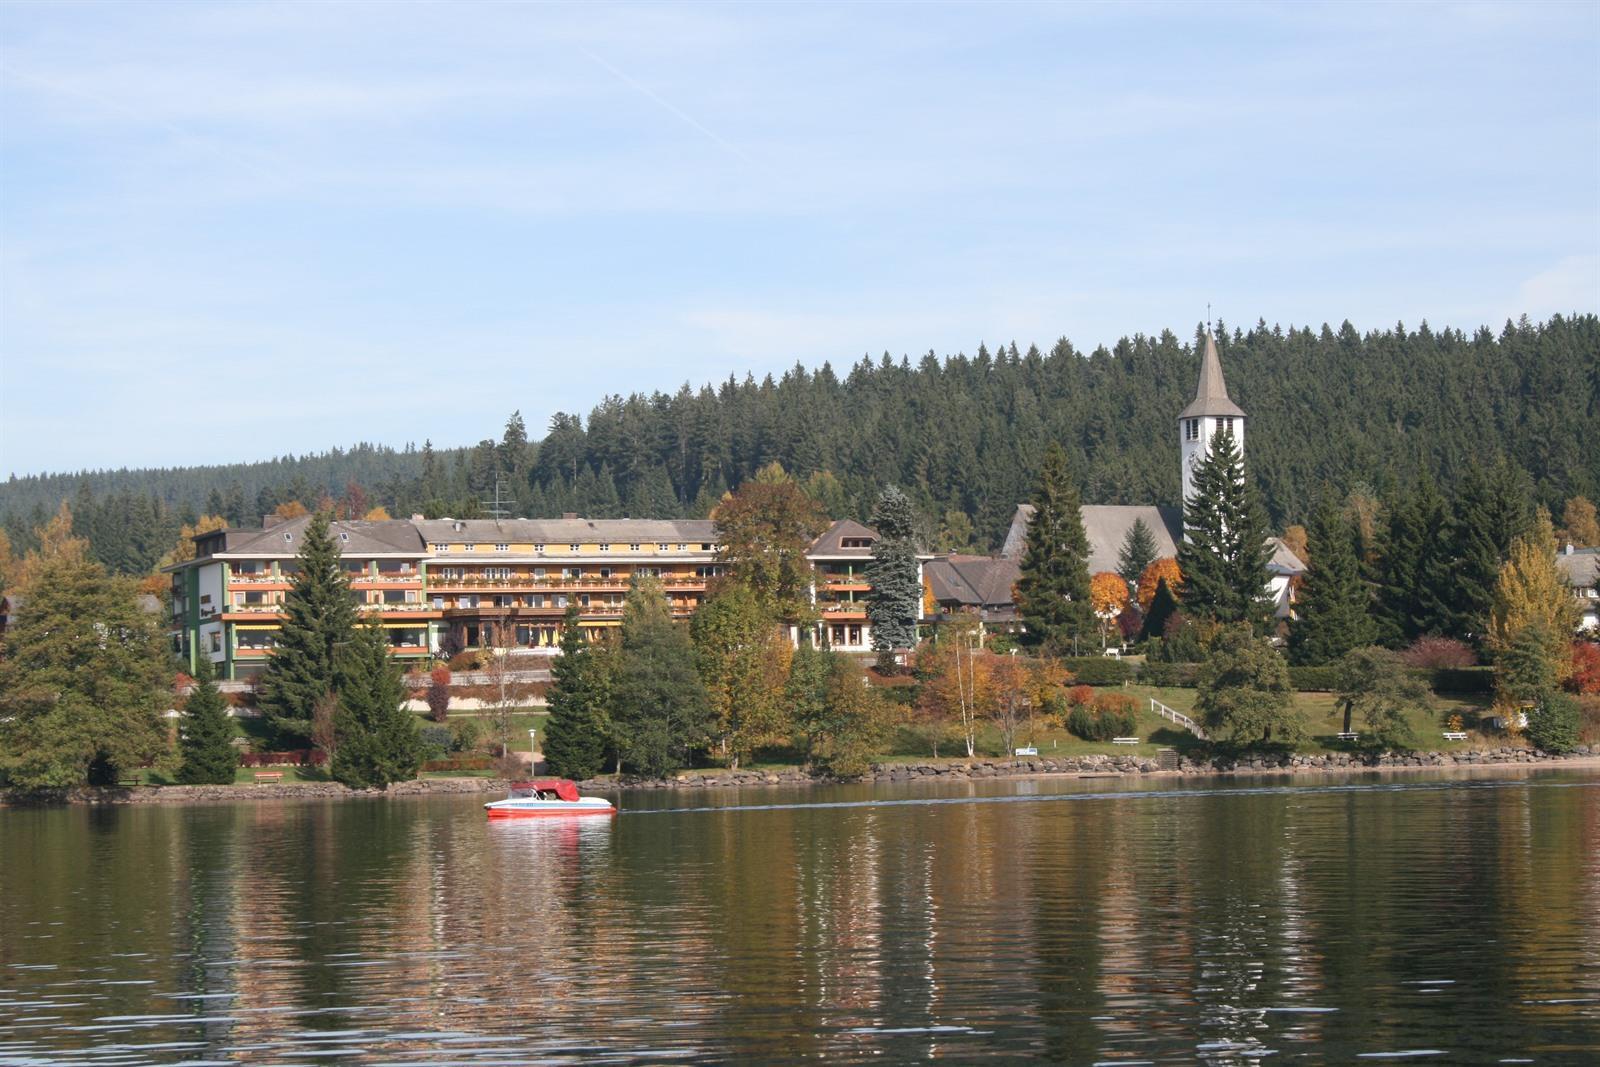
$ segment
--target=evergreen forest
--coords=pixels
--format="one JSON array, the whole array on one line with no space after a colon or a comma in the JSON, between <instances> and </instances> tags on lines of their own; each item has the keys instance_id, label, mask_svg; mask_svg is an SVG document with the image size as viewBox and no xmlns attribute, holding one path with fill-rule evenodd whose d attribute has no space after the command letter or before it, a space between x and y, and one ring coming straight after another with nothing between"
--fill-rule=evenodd
<instances>
[{"instance_id":1,"label":"evergreen forest","mask_svg":"<svg viewBox=\"0 0 1600 1067\"><path fill-rule=\"evenodd\" d=\"M796 475L829 515L867 520L883 485L902 486L915 508L923 540L951 549L991 549L998 544L1015 507L1035 491L1048 442L1062 445L1085 503L1179 503L1176 416L1192 395L1198 371L1198 332L1187 344L1170 330L1082 353L1063 339L1047 352L1013 346L946 357L864 359L841 375L830 366L649 395L605 396L589 414L557 413L540 440L532 440L520 414L474 447L443 449L370 445L249 464L15 476L0 487L0 524L18 553L64 500L95 559L118 573L146 574L172 547L182 526L210 514L244 526L285 505L332 506L343 518L369 514L482 516L497 490L509 515L704 516L719 497L774 460ZM1360 334L1352 327L1219 329L1217 338L1232 396L1249 414L1246 463L1274 528L1306 521L1323 493L1380 495L1423 474L1448 494L1475 465L1505 461L1526 474L1536 501L1557 511L1568 497L1600 493L1600 320L1587 314L1467 332L1421 326Z\"/></svg>"}]
</instances>

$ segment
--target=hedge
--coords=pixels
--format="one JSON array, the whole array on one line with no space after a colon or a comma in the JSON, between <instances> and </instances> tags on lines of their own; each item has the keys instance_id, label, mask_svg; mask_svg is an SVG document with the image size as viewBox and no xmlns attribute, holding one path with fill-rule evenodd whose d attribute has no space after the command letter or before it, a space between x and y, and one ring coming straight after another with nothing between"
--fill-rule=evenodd
<instances>
[{"instance_id":1,"label":"hedge","mask_svg":"<svg viewBox=\"0 0 1600 1067\"><path fill-rule=\"evenodd\" d=\"M438 759L426 761L421 765L421 770L427 772L470 771L491 769L494 764L493 758L481 757L461 757L445 759Z\"/></svg>"},{"instance_id":2,"label":"hedge","mask_svg":"<svg viewBox=\"0 0 1600 1067\"><path fill-rule=\"evenodd\" d=\"M1065 658L1061 661L1063 666L1072 673L1074 683L1094 686L1104 686L1121 685L1133 679L1134 671L1131 664L1115 658L1086 656Z\"/></svg>"},{"instance_id":3,"label":"hedge","mask_svg":"<svg viewBox=\"0 0 1600 1067\"><path fill-rule=\"evenodd\" d=\"M1334 666L1290 666L1288 670L1291 686L1296 692L1331 692L1337 690L1339 669Z\"/></svg>"},{"instance_id":4,"label":"hedge","mask_svg":"<svg viewBox=\"0 0 1600 1067\"><path fill-rule=\"evenodd\" d=\"M1159 687L1173 687L1190 688L1195 687L1200 664L1196 663L1169 663L1148 661L1139 669L1139 680L1144 684Z\"/></svg>"},{"instance_id":5,"label":"hedge","mask_svg":"<svg viewBox=\"0 0 1600 1067\"><path fill-rule=\"evenodd\" d=\"M1494 691L1494 671L1492 667L1458 668L1419 669L1418 673L1426 680L1434 691L1461 694L1488 694Z\"/></svg>"}]
</instances>

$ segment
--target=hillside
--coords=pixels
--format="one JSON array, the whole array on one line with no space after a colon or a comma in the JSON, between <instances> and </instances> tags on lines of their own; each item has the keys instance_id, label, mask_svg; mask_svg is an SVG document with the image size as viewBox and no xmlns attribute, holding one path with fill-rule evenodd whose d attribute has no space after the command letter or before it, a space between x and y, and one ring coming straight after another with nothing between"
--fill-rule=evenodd
<instances>
[{"instance_id":1,"label":"hillside","mask_svg":"<svg viewBox=\"0 0 1600 1067\"><path fill-rule=\"evenodd\" d=\"M979 545L996 543L1015 505L1030 493L1046 441L1062 440L1082 481L1087 503L1178 502L1176 415L1193 393L1198 363L1195 346L1166 331L1158 337L1135 336L1085 356L1063 340L1047 353L1008 348L940 359L863 361L841 376L828 367L663 394L606 397L586 417L556 415L543 442L527 443L520 419L474 448L440 451L373 446L253 464L14 478L0 488L0 514L15 537L60 502L82 492L148 497L170 520L224 504L238 522L292 497L340 496L351 481L394 512L469 513L502 473L513 514L701 515L722 491L774 459L802 476L829 471L813 484L835 513L861 515L880 485L893 481L908 489L933 530L952 510L970 517ZM1504 456L1527 473L1539 500L1556 507L1569 495L1600 490L1600 321L1590 314L1475 331L1395 328L1362 336L1352 328L1222 330L1218 339L1231 393L1249 414L1247 457L1275 522L1299 520L1323 485L1341 492L1426 472L1448 487L1471 462Z\"/></svg>"}]
</instances>

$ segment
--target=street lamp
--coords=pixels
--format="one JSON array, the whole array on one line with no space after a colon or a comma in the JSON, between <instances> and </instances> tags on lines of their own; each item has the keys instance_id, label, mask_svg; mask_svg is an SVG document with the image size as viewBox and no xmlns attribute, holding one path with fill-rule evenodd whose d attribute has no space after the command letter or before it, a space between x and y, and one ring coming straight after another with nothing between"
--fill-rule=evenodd
<instances>
[{"instance_id":1,"label":"street lamp","mask_svg":"<svg viewBox=\"0 0 1600 1067\"><path fill-rule=\"evenodd\" d=\"M528 732L530 739L530 773L536 773L537 768L536 757L536 728L529 728Z\"/></svg>"}]
</instances>

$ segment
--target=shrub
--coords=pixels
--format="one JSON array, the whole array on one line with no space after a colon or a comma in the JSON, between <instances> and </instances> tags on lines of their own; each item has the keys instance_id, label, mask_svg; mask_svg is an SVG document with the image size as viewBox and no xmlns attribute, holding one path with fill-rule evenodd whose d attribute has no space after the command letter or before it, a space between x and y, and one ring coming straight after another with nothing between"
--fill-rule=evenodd
<instances>
[{"instance_id":1,"label":"shrub","mask_svg":"<svg viewBox=\"0 0 1600 1067\"><path fill-rule=\"evenodd\" d=\"M1468 668L1477 666L1477 657L1472 648L1464 642L1450 638L1435 636L1425 636L1419 638L1401 654L1402 661L1408 666L1427 669Z\"/></svg>"},{"instance_id":2,"label":"shrub","mask_svg":"<svg viewBox=\"0 0 1600 1067\"><path fill-rule=\"evenodd\" d=\"M447 662L448 669L453 672L468 671L475 671L481 669L483 660L481 651L475 650L470 650L458 653L450 658Z\"/></svg>"},{"instance_id":3,"label":"shrub","mask_svg":"<svg viewBox=\"0 0 1600 1067\"><path fill-rule=\"evenodd\" d=\"M1093 704L1081 704L1073 708L1068 717L1068 730L1084 740L1104 742L1116 737L1132 735L1137 728L1136 705L1132 699L1120 694L1103 694L1096 697Z\"/></svg>"},{"instance_id":4,"label":"shrub","mask_svg":"<svg viewBox=\"0 0 1600 1067\"><path fill-rule=\"evenodd\" d=\"M1526 734L1532 744L1537 748L1546 752L1559 754L1569 752L1578 745L1581 722L1581 714L1578 702L1570 696L1558 693L1550 695L1530 713Z\"/></svg>"},{"instance_id":5,"label":"shrub","mask_svg":"<svg viewBox=\"0 0 1600 1067\"><path fill-rule=\"evenodd\" d=\"M1488 694L1494 691L1494 670L1488 667L1469 667L1465 668L1440 668L1420 672L1435 692L1466 694Z\"/></svg>"},{"instance_id":6,"label":"shrub","mask_svg":"<svg viewBox=\"0 0 1600 1067\"><path fill-rule=\"evenodd\" d=\"M1600 643L1585 641L1574 641L1572 645L1571 673L1566 685L1571 691L1583 695L1600 694Z\"/></svg>"},{"instance_id":7,"label":"shrub","mask_svg":"<svg viewBox=\"0 0 1600 1067\"><path fill-rule=\"evenodd\" d=\"M1178 687L1191 688L1195 686L1199 668L1199 663L1173 663L1148 661L1140 668L1138 677L1143 684L1161 687Z\"/></svg>"},{"instance_id":8,"label":"shrub","mask_svg":"<svg viewBox=\"0 0 1600 1067\"><path fill-rule=\"evenodd\" d=\"M442 665L434 668L430 675L426 695L430 716L434 721L443 723L447 720L450 698L451 673L448 667Z\"/></svg>"},{"instance_id":9,"label":"shrub","mask_svg":"<svg viewBox=\"0 0 1600 1067\"><path fill-rule=\"evenodd\" d=\"M1094 656L1064 658L1061 662L1079 684L1093 686L1104 686L1121 685L1132 678L1134 672L1132 665L1119 659Z\"/></svg>"},{"instance_id":10,"label":"shrub","mask_svg":"<svg viewBox=\"0 0 1600 1067\"><path fill-rule=\"evenodd\" d=\"M450 729L443 726L425 726L419 732L419 738L425 759L439 759L451 750L454 739Z\"/></svg>"},{"instance_id":11,"label":"shrub","mask_svg":"<svg viewBox=\"0 0 1600 1067\"><path fill-rule=\"evenodd\" d=\"M1589 745L1600 745L1600 696L1579 697L1580 720L1579 743Z\"/></svg>"},{"instance_id":12,"label":"shrub","mask_svg":"<svg viewBox=\"0 0 1600 1067\"><path fill-rule=\"evenodd\" d=\"M482 735L482 727L477 720L470 718L459 718L450 722L448 728L452 736L450 751L458 753L474 751L479 747Z\"/></svg>"},{"instance_id":13,"label":"shrub","mask_svg":"<svg viewBox=\"0 0 1600 1067\"><path fill-rule=\"evenodd\" d=\"M1079 684L1074 686L1067 690L1066 699L1068 704L1073 708L1092 703L1095 695L1092 686Z\"/></svg>"},{"instance_id":14,"label":"shrub","mask_svg":"<svg viewBox=\"0 0 1600 1067\"><path fill-rule=\"evenodd\" d=\"M1288 671L1291 686L1295 691L1306 692L1332 692L1339 688L1338 670L1337 666L1289 666Z\"/></svg>"}]
</instances>

